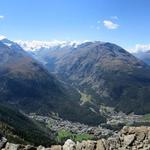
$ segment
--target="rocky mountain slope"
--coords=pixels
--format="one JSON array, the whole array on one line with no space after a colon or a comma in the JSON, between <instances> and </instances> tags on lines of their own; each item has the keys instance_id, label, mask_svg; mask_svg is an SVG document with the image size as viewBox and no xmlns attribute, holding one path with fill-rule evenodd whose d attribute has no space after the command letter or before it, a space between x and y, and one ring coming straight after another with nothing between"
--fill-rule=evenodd
<instances>
[{"instance_id":1,"label":"rocky mountain slope","mask_svg":"<svg viewBox=\"0 0 150 150\"><path fill-rule=\"evenodd\" d=\"M124 127L120 132L113 136L108 138L109 139L101 139L97 141L93 141L91 140L79 142L76 143L69 139L65 142L63 146L59 145L52 145L51 147L47 148L43 147L45 146L40 146L36 147L29 145L23 145L15 144L7 142L6 141L5 139L1 137L0 145L2 145L3 150L31 150L29 149L38 150L50 150L48 149L55 150L149 150L150 148L150 128L148 127Z\"/></svg>"},{"instance_id":2,"label":"rocky mountain slope","mask_svg":"<svg viewBox=\"0 0 150 150\"><path fill-rule=\"evenodd\" d=\"M40 41L34 41L28 42L30 41L16 41L21 47L29 53L36 59L47 67L49 71L54 71L55 67L55 61L56 61L60 58L66 55L73 50L79 45L79 42L71 41L73 42L59 41L44 42Z\"/></svg>"},{"instance_id":3,"label":"rocky mountain slope","mask_svg":"<svg viewBox=\"0 0 150 150\"><path fill-rule=\"evenodd\" d=\"M63 77L69 79L69 81L76 85L74 86L79 86L80 89L87 94L92 96L97 103L101 102L107 105L113 106L117 108L118 110L122 110L128 113L133 111L139 113L149 112L147 105L149 105L149 96L150 85L149 87L150 79L149 75L150 73L150 68L141 61L137 59L129 53L120 47L114 44L108 43L102 43L98 42L90 43L90 42L81 45L74 51L69 54L69 56L64 57L57 62L56 63L56 71Z\"/></svg>"},{"instance_id":4,"label":"rocky mountain slope","mask_svg":"<svg viewBox=\"0 0 150 150\"><path fill-rule=\"evenodd\" d=\"M127 113L134 112L138 114L149 113L150 111L149 107L150 105L149 99L150 95L150 70L149 66L132 55L122 48L114 44L105 42L85 42L85 43L78 45L67 52L63 55L58 57L49 51L45 60L43 56L42 58L47 62L45 66L51 71L56 73L60 79L72 85L78 89L81 95L81 101L85 104L89 103L95 105L99 110L99 105L103 105L112 106L117 110L123 111ZM63 48L62 51L66 51ZM38 55L38 53L35 54Z\"/></svg>"},{"instance_id":5,"label":"rocky mountain slope","mask_svg":"<svg viewBox=\"0 0 150 150\"><path fill-rule=\"evenodd\" d=\"M5 39L0 42L0 60L1 58L0 67L0 103L10 104L26 112L26 113L31 112L35 112L40 114L44 114L46 115L53 112L65 119L76 121L89 124L97 124L105 120L100 114L99 111L97 114L85 106L80 106L80 96L77 91L65 84L58 80L52 75L40 64L27 53L17 44Z\"/></svg>"}]
</instances>

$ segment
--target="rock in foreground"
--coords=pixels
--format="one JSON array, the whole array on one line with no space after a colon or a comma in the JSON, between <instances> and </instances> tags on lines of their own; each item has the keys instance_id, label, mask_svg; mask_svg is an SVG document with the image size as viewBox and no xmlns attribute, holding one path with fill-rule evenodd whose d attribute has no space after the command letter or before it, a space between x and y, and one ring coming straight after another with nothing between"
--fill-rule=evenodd
<instances>
[{"instance_id":1,"label":"rock in foreground","mask_svg":"<svg viewBox=\"0 0 150 150\"><path fill-rule=\"evenodd\" d=\"M129 127L125 126L117 135L110 137L107 139L101 139L97 141L91 140L90 140L79 142L76 143L69 139L65 142L63 146L59 145L54 145L49 148L46 148L42 146L37 147L29 146L30 145L25 146L17 144L8 143L2 144L2 141L0 141L0 145L4 146L3 147L3 150L150 150L150 127Z\"/></svg>"}]
</instances>

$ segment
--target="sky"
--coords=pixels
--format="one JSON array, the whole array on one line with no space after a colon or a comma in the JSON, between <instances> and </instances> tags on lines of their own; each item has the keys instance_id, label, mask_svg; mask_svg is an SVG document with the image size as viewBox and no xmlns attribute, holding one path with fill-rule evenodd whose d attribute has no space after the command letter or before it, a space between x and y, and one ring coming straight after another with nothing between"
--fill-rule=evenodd
<instances>
[{"instance_id":1,"label":"sky","mask_svg":"<svg viewBox=\"0 0 150 150\"><path fill-rule=\"evenodd\" d=\"M74 40L79 41L83 41L87 40L94 41L106 41L115 43L123 47L128 49L133 48L138 49L139 47L150 48L150 0L0 0L0 34L5 36L11 40L41 40L45 41L50 40L65 40L70 41Z\"/></svg>"}]
</instances>

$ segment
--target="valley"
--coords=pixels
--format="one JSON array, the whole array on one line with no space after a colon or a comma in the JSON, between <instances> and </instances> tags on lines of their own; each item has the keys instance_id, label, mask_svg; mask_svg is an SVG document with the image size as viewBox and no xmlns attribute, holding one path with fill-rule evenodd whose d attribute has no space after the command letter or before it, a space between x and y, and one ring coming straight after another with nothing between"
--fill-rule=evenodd
<instances>
[{"instance_id":1,"label":"valley","mask_svg":"<svg viewBox=\"0 0 150 150\"><path fill-rule=\"evenodd\" d=\"M36 49L32 50L33 57L42 63L47 69L61 80L76 88L80 95L82 100L86 101L85 105L90 105L90 108L95 111L99 111L100 104L103 104L110 107L114 107L118 111L122 111L126 113L131 113L133 112L140 115L140 114L149 113L149 93L150 88L149 85L150 79L149 75L150 71L150 67L145 63L128 52L124 49L117 45L112 43L106 42L94 41L96 42L86 42L79 44L73 43L75 44L70 45L70 43L60 44L53 46L45 46L41 45L40 50ZM26 50L25 44L21 46ZM58 52L62 50L62 54ZM55 54L59 53L59 56ZM55 53L52 52L55 51ZM130 105L127 104L130 103Z\"/></svg>"},{"instance_id":2,"label":"valley","mask_svg":"<svg viewBox=\"0 0 150 150\"><path fill-rule=\"evenodd\" d=\"M66 131L72 133L76 135L84 134L85 133L92 136L94 140L95 139L106 138L112 135L115 135L115 132L117 132L123 128L123 126L149 126L150 124L150 119L148 114L143 116L144 115L138 115L132 114L126 115L125 113L119 112L120 113L114 112L107 114L104 112L107 117L107 121L106 123L102 123L97 126L93 126L82 124L78 122L72 122L67 120L63 120L63 119L59 117L54 115L50 116L42 116L34 114L29 114L29 118L31 118L35 120L45 124L50 130L55 132L57 133L60 131ZM68 138L72 138L70 137L68 136Z\"/></svg>"},{"instance_id":3,"label":"valley","mask_svg":"<svg viewBox=\"0 0 150 150\"><path fill-rule=\"evenodd\" d=\"M46 0L1 0L0 3L0 150L150 150L150 36L150 10L150 0Z\"/></svg>"},{"instance_id":4,"label":"valley","mask_svg":"<svg viewBox=\"0 0 150 150\"><path fill-rule=\"evenodd\" d=\"M22 44L16 43L7 39L0 40L0 55L1 59L0 68L0 85L1 87L0 92L2 108L0 106L0 115L7 113L8 119L1 118L1 133L7 138L9 142L21 144L39 145L48 146L54 144L64 144L67 139L70 139L75 142L80 141L106 139L117 136L121 129L125 126L133 126L138 127L150 125L149 115L150 111L149 107L150 85L150 67L145 63L122 48L112 43L95 41L97 42L73 43L63 43L63 46L60 44L44 48L43 46L38 49L27 50ZM16 113L20 115L21 121L18 122L18 118L15 117L12 124L11 118L13 114L16 117ZM26 125L18 132L17 128L23 123L21 122L27 122L29 126ZM27 136L28 132L33 129L37 134ZM4 111L3 107L9 108ZM44 140L37 141L42 138Z\"/></svg>"}]
</instances>

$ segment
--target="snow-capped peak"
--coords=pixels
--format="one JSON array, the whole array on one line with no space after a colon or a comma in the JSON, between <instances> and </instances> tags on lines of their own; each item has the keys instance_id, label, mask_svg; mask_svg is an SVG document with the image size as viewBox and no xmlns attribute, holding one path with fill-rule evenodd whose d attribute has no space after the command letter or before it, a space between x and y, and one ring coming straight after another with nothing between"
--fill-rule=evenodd
<instances>
[{"instance_id":1,"label":"snow-capped peak","mask_svg":"<svg viewBox=\"0 0 150 150\"><path fill-rule=\"evenodd\" d=\"M15 44L15 43L11 41L6 38L2 38L4 39L0 39L1 42L6 45L10 47Z\"/></svg>"},{"instance_id":2,"label":"snow-capped peak","mask_svg":"<svg viewBox=\"0 0 150 150\"><path fill-rule=\"evenodd\" d=\"M7 39L7 38L3 36L0 38L0 42L1 42L5 45L13 49L17 50L22 51L22 49L20 45L15 42L12 41Z\"/></svg>"},{"instance_id":3,"label":"snow-capped peak","mask_svg":"<svg viewBox=\"0 0 150 150\"><path fill-rule=\"evenodd\" d=\"M81 42L75 41L60 41L56 40L52 41L39 41L35 40L31 41L24 41L21 40L17 41L14 42L18 43L24 50L29 51L34 51L38 50L42 48L48 48L46 49L54 47L58 47L58 46L62 48L68 46L73 47L77 47L80 43L81 45Z\"/></svg>"}]
</instances>

